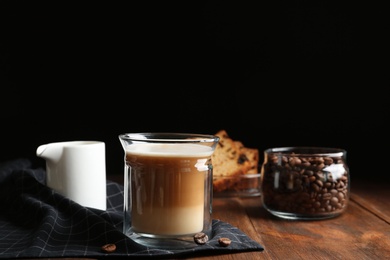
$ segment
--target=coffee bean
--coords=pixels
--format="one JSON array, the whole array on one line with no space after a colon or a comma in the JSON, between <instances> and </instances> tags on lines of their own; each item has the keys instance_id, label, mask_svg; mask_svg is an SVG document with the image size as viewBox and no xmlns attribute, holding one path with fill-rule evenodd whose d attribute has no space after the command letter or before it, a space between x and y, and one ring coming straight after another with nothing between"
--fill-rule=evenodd
<instances>
[{"instance_id":1,"label":"coffee bean","mask_svg":"<svg viewBox=\"0 0 390 260\"><path fill-rule=\"evenodd\" d=\"M218 241L219 245L225 247L229 246L231 244L231 240L229 238L221 237L223 238L219 238Z\"/></svg>"},{"instance_id":2,"label":"coffee bean","mask_svg":"<svg viewBox=\"0 0 390 260\"><path fill-rule=\"evenodd\" d=\"M205 233L201 232L194 235L194 242L201 245L205 244L208 240L208 236Z\"/></svg>"},{"instance_id":3,"label":"coffee bean","mask_svg":"<svg viewBox=\"0 0 390 260\"><path fill-rule=\"evenodd\" d=\"M319 214L339 213L345 210L348 201L349 193L349 182L348 169L345 164L344 158L327 156L298 156L294 154L278 156L274 154L268 154L269 158L265 162L262 167L262 185L263 201L266 207L270 210L295 214L308 214L312 215ZM336 169L345 169L344 173L330 171L334 165Z\"/></svg>"},{"instance_id":4,"label":"coffee bean","mask_svg":"<svg viewBox=\"0 0 390 260\"><path fill-rule=\"evenodd\" d=\"M116 245L111 243L109 244L103 245L101 248L103 252L107 253L111 253L115 251L116 249Z\"/></svg>"}]
</instances>

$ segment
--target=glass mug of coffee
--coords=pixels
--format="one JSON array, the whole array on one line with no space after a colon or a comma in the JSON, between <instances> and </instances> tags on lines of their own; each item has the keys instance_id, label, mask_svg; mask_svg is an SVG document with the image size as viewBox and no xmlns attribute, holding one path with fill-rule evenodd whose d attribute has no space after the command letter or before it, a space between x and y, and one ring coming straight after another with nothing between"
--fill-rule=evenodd
<instances>
[{"instance_id":1,"label":"glass mug of coffee","mask_svg":"<svg viewBox=\"0 0 390 260\"><path fill-rule=\"evenodd\" d=\"M212 164L211 157L220 138L212 135L181 133L126 133L118 136L125 153L124 159L125 163L124 175L124 217L123 232L137 243L150 247L165 249L174 249L189 248L197 246L194 240L194 235L201 232L211 236L212 224Z\"/></svg>"}]
</instances>

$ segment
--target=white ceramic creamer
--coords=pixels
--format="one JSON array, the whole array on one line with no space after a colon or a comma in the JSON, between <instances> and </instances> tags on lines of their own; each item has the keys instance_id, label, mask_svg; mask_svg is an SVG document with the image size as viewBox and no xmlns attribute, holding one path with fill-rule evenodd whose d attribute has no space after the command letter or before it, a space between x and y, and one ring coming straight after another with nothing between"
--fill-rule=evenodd
<instances>
[{"instance_id":1,"label":"white ceramic creamer","mask_svg":"<svg viewBox=\"0 0 390 260\"><path fill-rule=\"evenodd\" d=\"M83 206L102 210L106 210L106 172L105 143L100 141L68 141L64 142L58 142L46 144L39 146L36 151L37 156L46 160L46 185L61 194L78 203Z\"/></svg>"}]
</instances>

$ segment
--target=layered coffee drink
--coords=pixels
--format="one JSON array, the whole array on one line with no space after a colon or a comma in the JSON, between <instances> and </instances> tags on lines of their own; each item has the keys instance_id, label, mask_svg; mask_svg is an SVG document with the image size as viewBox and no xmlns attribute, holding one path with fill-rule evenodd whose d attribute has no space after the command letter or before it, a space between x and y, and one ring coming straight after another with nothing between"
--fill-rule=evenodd
<instances>
[{"instance_id":1,"label":"layered coffee drink","mask_svg":"<svg viewBox=\"0 0 390 260\"><path fill-rule=\"evenodd\" d=\"M178 144L145 143L143 144L134 144L127 147L125 153L126 167L125 180L128 184L130 196L124 196L132 201L125 202L131 212L131 230L144 236L157 237L175 237L185 235L194 234L203 230L205 221L211 222L210 212L204 212L208 210L206 202L210 200L204 196L210 196L211 156L213 149L208 146L188 143Z\"/></svg>"}]
</instances>

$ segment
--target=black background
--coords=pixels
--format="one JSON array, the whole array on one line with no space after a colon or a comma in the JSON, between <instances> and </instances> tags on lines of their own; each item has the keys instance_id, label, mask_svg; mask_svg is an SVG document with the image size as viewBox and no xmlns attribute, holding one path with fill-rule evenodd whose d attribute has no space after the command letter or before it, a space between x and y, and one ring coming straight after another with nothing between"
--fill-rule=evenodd
<instances>
[{"instance_id":1,"label":"black background","mask_svg":"<svg viewBox=\"0 0 390 260\"><path fill-rule=\"evenodd\" d=\"M388 29L385 8L356 2L333 3L324 1L268 1L256 4L252 3L217 1L148 2L135 4L92 1L66 2L0 1L1 25L1 97L0 111L1 127L1 161L24 157L30 158L36 166L44 166L44 162L35 156L36 147L44 143L72 140L100 140L106 142L107 174L123 174L123 151L118 138L120 133L144 131L214 133L224 128L233 139L241 140L245 145L263 150L270 147L287 146L314 146L337 147L346 149L352 177L389 179L387 156L389 123L388 92L389 82Z\"/></svg>"}]
</instances>

